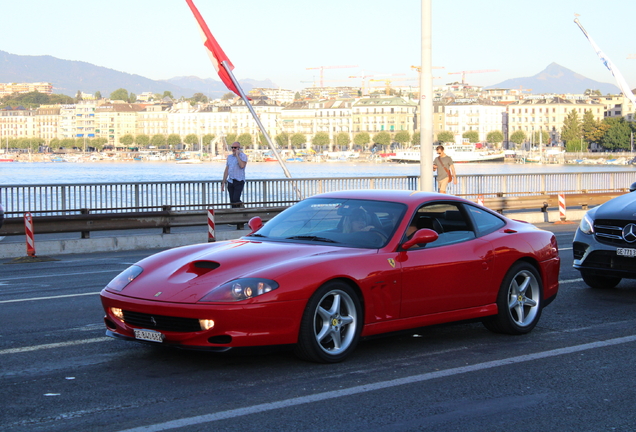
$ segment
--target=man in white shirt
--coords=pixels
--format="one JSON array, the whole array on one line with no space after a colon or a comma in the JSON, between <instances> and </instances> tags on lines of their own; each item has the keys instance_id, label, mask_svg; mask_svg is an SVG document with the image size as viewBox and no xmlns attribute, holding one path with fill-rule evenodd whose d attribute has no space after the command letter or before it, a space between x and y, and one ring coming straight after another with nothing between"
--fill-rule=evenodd
<instances>
[{"instance_id":1,"label":"man in white shirt","mask_svg":"<svg viewBox=\"0 0 636 432\"><path fill-rule=\"evenodd\" d=\"M247 155L241 151L240 142L234 142L231 146L232 153L228 155L221 188L224 192L226 181L230 202L233 208L242 206L241 196L245 182L245 169L248 159Z\"/></svg>"}]
</instances>

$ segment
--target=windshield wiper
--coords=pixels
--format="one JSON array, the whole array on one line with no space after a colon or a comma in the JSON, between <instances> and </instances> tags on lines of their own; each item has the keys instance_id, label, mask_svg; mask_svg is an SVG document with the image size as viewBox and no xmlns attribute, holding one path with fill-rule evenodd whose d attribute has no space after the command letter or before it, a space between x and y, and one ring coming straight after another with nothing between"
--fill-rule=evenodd
<instances>
[{"instance_id":1,"label":"windshield wiper","mask_svg":"<svg viewBox=\"0 0 636 432\"><path fill-rule=\"evenodd\" d=\"M261 237L266 238L267 236L261 234L255 233L254 234L250 234L247 236L256 237Z\"/></svg>"},{"instance_id":2,"label":"windshield wiper","mask_svg":"<svg viewBox=\"0 0 636 432\"><path fill-rule=\"evenodd\" d=\"M306 235L299 235L295 236L288 237L285 239L300 240L306 240L322 242L333 243L340 243L336 241L328 238L316 236Z\"/></svg>"}]
</instances>

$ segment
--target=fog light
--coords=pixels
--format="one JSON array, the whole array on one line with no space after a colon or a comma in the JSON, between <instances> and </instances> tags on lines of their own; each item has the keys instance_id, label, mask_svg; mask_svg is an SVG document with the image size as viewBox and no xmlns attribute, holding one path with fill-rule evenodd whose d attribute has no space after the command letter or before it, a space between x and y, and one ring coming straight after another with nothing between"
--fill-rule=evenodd
<instances>
[{"instance_id":1,"label":"fog light","mask_svg":"<svg viewBox=\"0 0 636 432\"><path fill-rule=\"evenodd\" d=\"M111 313L116 317L123 322L124 318L123 310L120 308L111 307Z\"/></svg>"},{"instance_id":2,"label":"fog light","mask_svg":"<svg viewBox=\"0 0 636 432\"><path fill-rule=\"evenodd\" d=\"M210 319L200 319L199 321L201 329L205 331L205 330L209 330L213 328L215 323L214 324L214 320Z\"/></svg>"}]
</instances>

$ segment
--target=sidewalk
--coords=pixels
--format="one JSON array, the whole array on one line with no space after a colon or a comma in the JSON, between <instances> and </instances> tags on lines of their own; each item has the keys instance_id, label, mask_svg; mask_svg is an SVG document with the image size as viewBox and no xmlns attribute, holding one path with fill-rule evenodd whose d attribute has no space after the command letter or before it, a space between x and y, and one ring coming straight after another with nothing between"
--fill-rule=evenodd
<instances>
[{"instance_id":1,"label":"sidewalk","mask_svg":"<svg viewBox=\"0 0 636 432\"><path fill-rule=\"evenodd\" d=\"M62 235L35 235L35 247L37 256L133 250L170 248L199 243L204 243L208 241L207 226L185 228L169 234L156 233L157 230L139 230L91 233L91 238L87 239L78 238L80 233L73 233ZM13 236L0 239L0 259L26 257L26 241L24 236ZM507 217L535 224L548 222L552 223L560 221L558 210L554 211L549 210L545 213L539 211L529 212L512 212L506 213ZM215 233L217 241L236 239L249 233L249 229L237 230L235 225L217 225ZM579 222L587 210L567 210L567 218L568 222Z\"/></svg>"}]
</instances>

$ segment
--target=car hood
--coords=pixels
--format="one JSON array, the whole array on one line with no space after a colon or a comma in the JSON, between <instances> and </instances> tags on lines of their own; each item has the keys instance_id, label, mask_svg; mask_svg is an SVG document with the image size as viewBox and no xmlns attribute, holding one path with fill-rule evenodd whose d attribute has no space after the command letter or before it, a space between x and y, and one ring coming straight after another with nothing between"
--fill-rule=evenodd
<instances>
[{"instance_id":1,"label":"car hood","mask_svg":"<svg viewBox=\"0 0 636 432\"><path fill-rule=\"evenodd\" d=\"M279 242L239 240L207 245L195 245L174 249L154 255L137 263L145 270L120 293L125 296L156 301L187 303L196 303L212 289L232 280L247 277L260 277L272 279L298 268L309 259L320 256L324 259L328 256L337 256L368 253L370 250L309 244Z\"/></svg>"},{"instance_id":2,"label":"car hood","mask_svg":"<svg viewBox=\"0 0 636 432\"><path fill-rule=\"evenodd\" d=\"M609 201L598 207L595 213L595 219L611 219L636 220L636 193L630 191L630 193L617 197Z\"/></svg>"}]
</instances>

